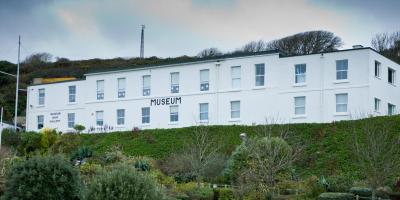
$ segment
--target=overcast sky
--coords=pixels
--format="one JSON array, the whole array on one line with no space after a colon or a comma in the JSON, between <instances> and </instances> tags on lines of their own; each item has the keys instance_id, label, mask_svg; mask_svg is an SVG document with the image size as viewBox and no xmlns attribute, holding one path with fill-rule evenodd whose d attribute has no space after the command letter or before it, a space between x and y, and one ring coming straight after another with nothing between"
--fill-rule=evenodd
<instances>
[{"instance_id":1,"label":"overcast sky","mask_svg":"<svg viewBox=\"0 0 400 200\"><path fill-rule=\"evenodd\" d=\"M250 41L262 39L268 41L300 32L315 30L325 30L333 32L342 38L345 44L343 48L349 48L355 44L370 46L370 40L376 33L400 31L400 0L218 0L0 0L0 60L17 61L17 48L18 34L22 36L21 58L36 52L49 52L55 57L66 57L74 60L79 59L125 57L135 57L139 56L141 24L145 24L145 56L172 57L183 55L195 55L204 48L216 47L223 51L232 51Z\"/></svg>"}]
</instances>

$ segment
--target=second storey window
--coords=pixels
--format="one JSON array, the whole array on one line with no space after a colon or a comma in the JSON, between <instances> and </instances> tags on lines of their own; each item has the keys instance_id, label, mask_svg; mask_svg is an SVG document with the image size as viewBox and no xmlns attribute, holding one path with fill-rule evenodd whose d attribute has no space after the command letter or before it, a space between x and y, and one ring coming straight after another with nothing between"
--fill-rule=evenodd
<instances>
[{"instance_id":1,"label":"second storey window","mask_svg":"<svg viewBox=\"0 0 400 200\"><path fill-rule=\"evenodd\" d=\"M376 77L380 78L381 76L381 63L377 61L375 61L374 72L375 73L375 77Z\"/></svg>"},{"instance_id":2,"label":"second storey window","mask_svg":"<svg viewBox=\"0 0 400 200\"><path fill-rule=\"evenodd\" d=\"M241 86L241 67L239 66L235 66L231 67L231 78L232 88L240 88Z\"/></svg>"},{"instance_id":3,"label":"second storey window","mask_svg":"<svg viewBox=\"0 0 400 200\"><path fill-rule=\"evenodd\" d=\"M179 110L178 106L170 106L170 122L178 122L179 118L179 117L178 108Z\"/></svg>"},{"instance_id":4,"label":"second storey window","mask_svg":"<svg viewBox=\"0 0 400 200\"><path fill-rule=\"evenodd\" d=\"M397 114L395 112L397 111L395 111L396 107L395 105L388 103L388 115L392 115Z\"/></svg>"},{"instance_id":5,"label":"second storey window","mask_svg":"<svg viewBox=\"0 0 400 200\"><path fill-rule=\"evenodd\" d=\"M388 82L392 84L395 84L396 72L394 69L390 68L388 68Z\"/></svg>"},{"instance_id":6,"label":"second storey window","mask_svg":"<svg viewBox=\"0 0 400 200\"><path fill-rule=\"evenodd\" d=\"M200 114L199 119L200 117L200 121L208 121L208 103L200 103L199 106L200 104L199 108L200 106Z\"/></svg>"},{"instance_id":7,"label":"second storey window","mask_svg":"<svg viewBox=\"0 0 400 200\"><path fill-rule=\"evenodd\" d=\"M265 76L265 64L256 64L255 67L255 85L258 86L264 86Z\"/></svg>"},{"instance_id":8,"label":"second storey window","mask_svg":"<svg viewBox=\"0 0 400 200\"><path fill-rule=\"evenodd\" d=\"M41 89L39 89L38 92L38 105L44 105L45 103L45 89L43 88Z\"/></svg>"},{"instance_id":9,"label":"second storey window","mask_svg":"<svg viewBox=\"0 0 400 200\"><path fill-rule=\"evenodd\" d=\"M200 91L208 91L209 89L209 69L203 69L205 70L200 70Z\"/></svg>"},{"instance_id":10,"label":"second storey window","mask_svg":"<svg viewBox=\"0 0 400 200\"><path fill-rule=\"evenodd\" d=\"M150 107L143 107L142 110L142 124L149 124L150 122Z\"/></svg>"},{"instance_id":11,"label":"second storey window","mask_svg":"<svg viewBox=\"0 0 400 200\"><path fill-rule=\"evenodd\" d=\"M125 93L126 88L125 90L126 84L126 79L124 78L118 78L118 98L124 98L125 96L126 91Z\"/></svg>"},{"instance_id":12,"label":"second storey window","mask_svg":"<svg viewBox=\"0 0 400 200\"><path fill-rule=\"evenodd\" d=\"M76 102L76 86L74 85L72 86L68 86L69 96L69 103L73 103Z\"/></svg>"},{"instance_id":13,"label":"second storey window","mask_svg":"<svg viewBox=\"0 0 400 200\"><path fill-rule=\"evenodd\" d=\"M104 124L103 118L104 116L104 112L102 111L96 111L96 125L99 126L103 126Z\"/></svg>"},{"instance_id":14,"label":"second storey window","mask_svg":"<svg viewBox=\"0 0 400 200\"><path fill-rule=\"evenodd\" d=\"M347 59L345 60L337 60L336 63L336 80L344 80L348 79L348 61Z\"/></svg>"},{"instance_id":15,"label":"second storey window","mask_svg":"<svg viewBox=\"0 0 400 200\"><path fill-rule=\"evenodd\" d=\"M117 109L117 125L124 125L125 123L125 110L123 109Z\"/></svg>"},{"instance_id":16,"label":"second storey window","mask_svg":"<svg viewBox=\"0 0 400 200\"><path fill-rule=\"evenodd\" d=\"M172 73L171 74L171 93L179 93L179 72L174 72Z\"/></svg>"},{"instance_id":17,"label":"second storey window","mask_svg":"<svg viewBox=\"0 0 400 200\"><path fill-rule=\"evenodd\" d=\"M299 64L295 65L295 83L305 83L306 81L306 64Z\"/></svg>"},{"instance_id":18,"label":"second storey window","mask_svg":"<svg viewBox=\"0 0 400 200\"><path fill-rule=\"evenodd\" d=\"M149 75L145 75L142 77L143 81L142 79L143 89L143 96L150 96L151 92L150 90L151 86L151 76Z\"/></svg>"},{"instance_id":19,"label":"second storey window","mask_svg":"<svg viewBox=\"0 0 400 200\"><path fill-rule=\"evenodd\" d=\"M37 129L42 129L44 126L44 116L42 115L38 115L37 118Z\"/></svg>"},{"instance_id":20,"label":"second storey window","mask_svg":"<svg viewBox=\"0 0 400 200\"><path fill-rule=\"evenodd\" d=\"M380 110L380 108L381 100L377 98L374 98L374 110L375 112L379 112Z\"/></svg>"},{"instance_id":21,"label":"second storey window","mask_svg":"<svg viewBox=\"0 0 400 200\"><path fill-rule=\"evenodd\" d=\"M74 128L75 124L75 113L69 113L67 114L68 122L67 120L68 126L68 128Z\"/></svg>"},{"instance_id":22,"label":"second storey window","mask_svg":"<svg viewBox=\"0 0 400 200\"><path fill-rule=\"evenodd\" d=\"M336 94L336 112L339 113L347 112L348 110L348 94L346 93L342 93L344 94Z\"/></svg>"},{"instance_id":23,"label":"second storey window","mask_svg":"<svg viewBox=\"0 0 400 200\"><path fill-rule=\"evenodd\" d=\"M240 101L231 101L231 119L239 119L240 117Z\"/></svg>"},{"instance_id":24,"label":"second storey window","mask_svg":"<svg viewBox=\"0 0 400 200\"><path fill-rule=\"evenodd\" d=\"M97 88L97 100L103 100L104 98L104 80L97 80L96 84Z\"/></svg>"},{"instance_id":25,"label":"second storey window","mask_svg":"<svg viewBox=\"0 0 400 200\"><path fill-rule=\"evenodd\" d=\"M304 96L300 96L302 97L296 97L294 98L295 106L295 115L305 115L306 111L306 97Z\"/></svg>"}]
</instances>

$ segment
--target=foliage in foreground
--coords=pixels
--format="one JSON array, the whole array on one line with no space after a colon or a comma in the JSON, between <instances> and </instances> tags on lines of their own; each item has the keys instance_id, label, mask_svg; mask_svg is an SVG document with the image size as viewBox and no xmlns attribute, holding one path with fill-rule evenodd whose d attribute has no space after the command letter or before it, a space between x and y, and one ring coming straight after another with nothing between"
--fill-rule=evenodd
<instances>
[{"instance_id":1,"label":"foliage in foreground","mask_svg":"<svg viewBox=\"0 0 400 200\"><path fill-rule=\"evenodd\" d=\"M20 163L15 164L12 168L7 178L3 200L14 199L26 200L30 199L41 199L52 200L69 199L73 200L81 198L81 185L78 171L72 167L68 161L59 156L51 156L47 157L34 157Z\"/></svg>"}]
</instances>

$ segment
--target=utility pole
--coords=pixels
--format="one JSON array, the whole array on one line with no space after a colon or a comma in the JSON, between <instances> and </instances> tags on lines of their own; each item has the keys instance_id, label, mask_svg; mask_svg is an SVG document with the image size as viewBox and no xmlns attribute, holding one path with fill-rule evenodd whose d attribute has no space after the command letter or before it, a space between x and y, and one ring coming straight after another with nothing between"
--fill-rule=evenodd
<instances>
[{"instance_id":1,"label":"utility pole","mask_svg":"<svg viewBox=\"0 0 400 200\"><path fill-rule=\"evenodd\" d=\"M15 104L15 108L14 125L14 129L15 133L17 131L17 127L18 105L18 101L19 85L19 77L20 61L20 49L21 41L21 37L19 34L18 47L18 62L17 66L16 83L16 93Z\"/></svg>"},{"instance_id":2,"label":"utility pole","mask_svg":"<svg viewBox=\"0 0 400 200\"><path fill-rule=\"evenodd\" d=\"M0 149L1 151L2 137L1 139L3 128L3 107L1 107L0 120Z\"/></svg>"},{"instance_id":3,"label":"utility pole","mask_svg":"<svg viewBox=\"0 0 400 200\"><path fill-rule=\"evenodd\" d=\"M141 32L141 39L140 54L140 58L144 58L144 33L145 25L140 26L142 27Z\"/></svg>"}]
</instances>

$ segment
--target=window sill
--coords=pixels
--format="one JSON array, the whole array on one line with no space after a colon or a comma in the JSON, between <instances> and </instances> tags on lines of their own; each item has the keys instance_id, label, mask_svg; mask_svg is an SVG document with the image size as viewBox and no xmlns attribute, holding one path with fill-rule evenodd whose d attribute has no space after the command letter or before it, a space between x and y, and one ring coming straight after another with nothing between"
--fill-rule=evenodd
<instances>
[{"instance_id":1,"label":"window sill","mask_svg":"<svg viewBox=\"0 0 400 200\"><path fill-rule=\"evenodd\" d=\"M116 125L115 128L125 128L125 125Z\"/></svg>"},{"instance_id":2,"label":"window sill","mask_svg":"<svg viewBox=\"0 0 400 200\"><path fill-rule=\"evenodd\" d=\"M242 90L239 88L235 88L227 90L229 92L239 92Z\"/></svg>"},{"instance_id":3,"label":"window sill","mask_svg":"<svg viewBox=\"0 0 400 200\"><path fill-rule=\"evenodd\" d=\"M262 90L266 89L266 86L256 86L251 89L253 90Z\"/></svg>"},{"instance_id":4,"label":"window sill","mask_svg":"<svg viewBox=\"0 0 400 200\"><path fill-rule=\"evenodd\" d=\"M336 112L335 111L334 116L347 116L350 114L347 112Z\"/></svg>"},{"instance_id":5,"label":"window sill","mask_svg":"<svg viewBox=\"0 0 400 200\"><path fill-rule=\"evenodd\" d=\"M334 84L338 84L347 83L351 82L347 79L343 79L341 80L337 80L333 81Z\"/></svg>"},{"instance_id":6,"label":"window sill","mask_svg":"<svg viewBox=\"0 0 400 200\"><path fill-rule=\"evenodd\" d=\"M393 86L394 87L398 87L393 83L388 82L388 84Z\"/></svg>"},{"instance_id":7,"label":"window sill","mask_svg":"<svg viewBox=\"0 0 400 200\"><path fill-rule=\"evenodd\" d=\"M242 120L239 118L235 119L229 119L228 122L240 122Z\"/></svg>"},{"instance_id":8,"label":"window sill","mask_svg":"<svg viewBox=\"0 0 400 200\"><path fill-rule=\"evenodd\" d=\"M376 76L374 77L378 79L381 80L381 77L379 76Z\"/></svg>"},{"instance_id":9,"label":"window sill","mask_svg":"<svg viewBox=\"0 0 400 200\"><path fill-rule=\"evenodd\" d=\"M67 105L76 105L78 103L76 102L68 102Z\"/></svg>"},{"instance_id":10,"label":"window sill","mask_svg":"<svg viewBox=\"0 0 400 200\"><path fill-rule=\"evenodd\" d=\"M152 125L149 123L144 123L146 124L142 124L139 126L144 127L148 127Z\"/></svg>"},{"instance_id":11,"label":"window sill","mask_svg":"<svg viewBox=\"0 0 400 200\"><path fill-rule=\"evenodd\" d=\"M382 114L381 113L379 110L375 110L374 113L378 114Z\"/></svg>"},{"instance_id":12,"label":"window sill","mask_svg":"<svg viewBox=\"0 0 400 200\"><path fill-rule=\"evenodd\" d=\"M199 123L202 124L208 124L209 122L209 120L200 120Z\"/></svg>"},{"instance_id":13,"label":"window sill","mask_svg":"<svg viewBox=\"0 0 400 200\"><path fill-rule=\"evenodd\" d=\"M293 87L305 87L308 85L305 83L297 83L293 84Z\"/></svg>"},{"instance_id":14,"label":"window sill","mask_svg":"<svg viewBox=\"0 0 400 200\"><path fill-rule=\"evenodd\" d=\"M293 118L291 119L303 119L307 118L307 115L295 115L291 117Z\"/></svg>"},{"instance_id":15,"label":"window sill","mask_svg":"<svg viewBox=\"0 0 400 200\"><path fill-rule=\"evenodd\" d=\"M178 125L178 122L169 122L168 125Z\"/></svg>"},{"instance_id":16,"label":"window sill","mask_svg":"<svg viewBox=\"0 0 400 200\"><path fill-rule=\"evenodd\" d=\"M46 106L43 105L37 105L36 108L42 108Z\"/></svg>"}]
</instances>

